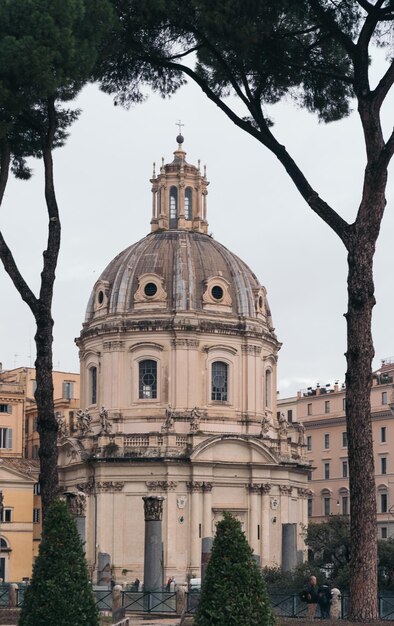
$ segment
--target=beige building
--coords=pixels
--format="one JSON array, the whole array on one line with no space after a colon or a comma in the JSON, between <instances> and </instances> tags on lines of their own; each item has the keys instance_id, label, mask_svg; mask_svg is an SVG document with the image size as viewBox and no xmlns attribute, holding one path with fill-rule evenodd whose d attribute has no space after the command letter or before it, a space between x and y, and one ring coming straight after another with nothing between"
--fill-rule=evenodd
<instances>
[{"instance_id":1,"label":"beige building","mask_svg":"<svg viewBox=\"0 0 394 626\"><path fill-rule=\"evenodd\" d=\"M278 411L294 422L304 426L307 449L307 457L313 467L309 476L308 514L310 519L321 521L331 514L349 514L350 507L348 475L347 437L345 415L345 387L336 383L332 385L318 386L298 392L297 397L278 400ZM392 410L394 406L394 359L384 359L378 371L374 372L371 394L372 421L375 461L375 475L377 495L378 538L394 537L394 458L392 450L392 444L394 440L394 422Z\"/></svg>"},{"instance_id":2,"label":"beige building","mask_svg":"<svg viewBox=\"0 0 394 626\"><path fill-rule=\"evenodd\" d=\"M38 548L41 535L41 504L39 478L39 463L38 459L39 439L37 431L37 410L34 398L35 386L35 369L22 367L5 371L0 366L0 490L3 500L3 506L0 524L0 577L6 581L18 581L31 576L33 560L38 553ZM60 423L64 423L64 428L72 429L74 416L79 405L79 374L53 371L55 408Z\"/></svg>"},{"instance_id":3,"label":"beige building","mask_svg":"<svg viewBox=\"0 0 394 626\"><path fill-rule=\"evenodd\" d=\"M303 559L305 550L299 529L307 520L307 471L302 432L276 417L276 378L277 356L280 345L275 335L265 289L247 265L208 234L206 174L187 162L180 135L172 163L162 164L158 173L153 172L151 233L119 254L103 272L93 289L78 343L81 368L81 405L75 437L66 432L60 441L60 478L66 492L73 497L75 513L85 521L87 559L95 577L101 554L109 554L114 578L121 582L143 576L144 524L143 495L152 494L164 496L163 530L164 576L174 575L180 581L200 571L201 538L214 536L215 524L227 510L239 518L251 545L263 564L285 563L288 567Z\"/></svg>"}]
</instances>

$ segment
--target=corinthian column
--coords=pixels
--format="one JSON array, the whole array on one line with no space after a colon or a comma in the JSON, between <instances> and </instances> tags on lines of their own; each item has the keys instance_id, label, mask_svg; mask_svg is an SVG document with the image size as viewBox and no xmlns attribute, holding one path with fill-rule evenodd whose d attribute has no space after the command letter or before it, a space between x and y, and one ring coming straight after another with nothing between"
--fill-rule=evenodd
<instances>
[{"instance_id":1,"label":"corinthian column","mask_svg":"<svg viewBox=\"0 0 394 626\"><path fill-rule=\"evenodd\" d=\"M165 498L162 496L143 496L144 503L145 533L144 570L144 591L156 591L162 588L163 581L162 568L162 524L163 502Z\"/></svg>"}]
</instances>

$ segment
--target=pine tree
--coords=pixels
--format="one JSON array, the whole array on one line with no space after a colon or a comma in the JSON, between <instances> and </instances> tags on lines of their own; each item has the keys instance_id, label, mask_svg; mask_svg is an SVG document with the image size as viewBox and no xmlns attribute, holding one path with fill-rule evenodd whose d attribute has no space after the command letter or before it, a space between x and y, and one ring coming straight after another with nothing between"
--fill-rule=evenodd
<instances>
[{"instance_id":1,"label":"pine tree","mask_svg":"<svg viewBox=\"0 0 394 626\"><path fill-rule=\"evenodd\" d=\"M195 621L195 626L272 626L275 622L269 599L261 573L257 564L253 557L253 553L241 528L240 522L231 515L226 513L223 520L218 523L216 536L213 543L211 559L208 565L202 588L200 600Z\"/></svg>"},{"instance_id":2,"label":"pine tree","mask_svg":"<svg viewBox=\"0 0 394 626\"><path fill-rule=\"evenodd\" d=\"M79 537L74 521L63 501L55 500L49 507L43 530L39 553L35 563L33 571L32 582L26 590L18 626L99 626L98 614L88 576L88 572L82 542Z\"/></svg>"}]
</instances>

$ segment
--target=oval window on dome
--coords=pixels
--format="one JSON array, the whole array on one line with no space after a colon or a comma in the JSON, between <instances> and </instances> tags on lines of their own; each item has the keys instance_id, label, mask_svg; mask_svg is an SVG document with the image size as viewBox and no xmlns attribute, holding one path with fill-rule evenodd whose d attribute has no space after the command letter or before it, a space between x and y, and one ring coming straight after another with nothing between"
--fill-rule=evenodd
<instances>
[{"instance_id":1,"label":"oval window on dome","mask_svg":"<svg viewBox=\"0 0 394 626\"><path fill-rule=\"evenodd\" d=\"M221 300L223 297L224 293L222 287L218 285L214 285L216 286L213 286L211 291L212 297L216 300Z\"/></svg>"},{"instance_id":2,"label":"oval window on dome","mask_svg":"<svg viewBox=\"0 0 394 626\"><path fill-rule=\"evenodd\" d=\"M99 305L103 304L104 300L104 293L101 289L98 293L97 300Z\"/></svg>"},{"instance_id":3,"label":"oval window on dome","mask_svg":"<svg viewBox=\"0 0 394 626\"><path fill-rule=\"evenodd\" d=\"M147 297L153 297L157 292L157 286L155 283L151 282L150 282L146 284L144 288L144 292Z\"/></svg>"},{"instance_id":4,"label":"oval window on dome","mask_svg":"<svg viewBox=\"0 0 394 626\"><path fill-rule=\"evenodd\" d=\"M263 309L263 305L264 303L263 298L260 294L258 301L259 307L261 309Z\"/></svg>"}]
</instances>

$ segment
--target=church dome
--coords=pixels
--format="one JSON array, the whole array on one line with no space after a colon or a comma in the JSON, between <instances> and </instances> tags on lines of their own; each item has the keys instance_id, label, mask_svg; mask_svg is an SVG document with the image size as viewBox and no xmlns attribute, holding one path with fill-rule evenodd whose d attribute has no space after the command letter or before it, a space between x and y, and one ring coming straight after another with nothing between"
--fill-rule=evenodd
<instances>
[{"instance_id":1,"label":"church dome","mask_svg":"<svg viewBox=\"0 0 394 626\"><path fill-rule=\"evenodd\" d=\"M158 175L153 165L151 233L119 254L106 268L94 286L87 308L85 326L96 326L106 319L133 314L134 318L180 313L205 313L210 319L222 316L224 320L232 318L232 324L240 318L254 319L268 331L273 331L265 290L249 267L238 257L208 235L207 208L208 183L205 165L201 173L199 160L198 166L188 163L183 146L184 138L179 133L173 161L164 165L164 158Z\"/></svg>"},{"instance_id":2,"label":"church dome","mask_svg":"<svg viewBox=\"0 0 394 626\"><path fill-rule=\"evenodd\" d=\"M248 266L238 257L207 234L186 230L155 231L129 247L118 255L107 267L101 275L94 288L87 308L86 323L104 313L108 315L128 314L134 311L165 309L176 312L185 311L206 311L240 317L254 318L269 315L264 289Z\"/></svg>"}]
</instances>

